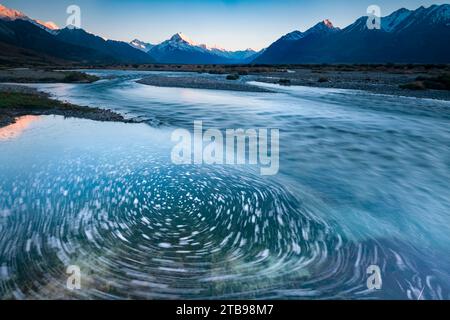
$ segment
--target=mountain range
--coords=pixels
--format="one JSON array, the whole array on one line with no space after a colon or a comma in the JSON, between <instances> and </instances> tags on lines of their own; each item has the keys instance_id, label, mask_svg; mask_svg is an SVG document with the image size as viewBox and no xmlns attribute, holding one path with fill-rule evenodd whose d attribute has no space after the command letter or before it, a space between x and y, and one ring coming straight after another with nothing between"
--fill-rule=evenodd
<instances>
[{"instance_id":1,"label":"mountain range","mask_svg":"<svg viewBox=\"0 0 450 320\"><path fill-rule=\"evenodd\" d=\"M259 52L249 49L241 51L230 51L220 48L195 43L182 33L178 33L159 44L152 44L136 39L129 43L120 41L107 40L81 29L69 28L60 29L55 23L30 18L22 12L0 5L0 59L0 63L16 63L21 61L47 63L104 64L133 64L156 63L191 64L291 64L316 63L450 63L450 5L445 4L419 8L415 10L400 9L381 19L380 29L369 30L367 24L368 17L361 17L352 24L342 29L335 27L330 20L324 20L304 32L294 31L283 36L265 49Z\"/></svg>"},{"instance_id":2,"label":"mountain range","mask_svg":"<svg viewBox=\"0 0 450 320\"><path fill-rule=\"evenodd\" d=\"M216 47L210 47L204 44L197 44L182 33L177 33L167 40L157 45L146 43L136 39L131 42L130 45L145 52L161 63L188 64L236 64L249 63L257 57L258 53L251 49L240 51L228 51L224 49Z\"/></svg>"},{"instance_id":3,"label":"mountain range","mask_svg":"<svg viewBox=\"0 0 450 320\"><path fill-rule=\"evenodd\" d=\"M295 31L282 37L266 49L253 63L266 64L336 63L450 63L450 4L443 5L434 5L427 8L421 7L415 10L400 9L381 19L380 29L368 29L367 24L368 17L361 17L344 29L335 28L329 20L325 20L305 32Z\"/></svg>"}]
</instances>

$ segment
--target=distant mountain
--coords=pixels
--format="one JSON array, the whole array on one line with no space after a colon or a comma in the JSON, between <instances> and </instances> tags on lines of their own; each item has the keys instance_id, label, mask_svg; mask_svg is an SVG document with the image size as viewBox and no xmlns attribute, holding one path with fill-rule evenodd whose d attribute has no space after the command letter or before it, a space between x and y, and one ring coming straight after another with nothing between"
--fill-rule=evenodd
<instances>
[{"instance_id":1,"label":"distant mountain","mask_svg":"<svg viewBox=\"0 0 450 320\"><path fill-rule=\"evenodd\" d=\"M228 51L224 49L216 48L206 48L210 52L217 55L222 57L228 60L223 63L237 63L239 64L244 63L248 63L255 59L258 54L259 53L252 49L241 50L239 51Z\"/></svg>"},{"instance_id":2,"label":"distant mountain","mask_svg":"<svg viewBox=\"0 0 450 320\"><path fill-rule=\"evenodd\" d=\"M15 52L25 52L36 57L40 61L51 60L95 64L130 63L151 63L155 61L145 53L131 47L128 43L119 41L105 40L100 37L90 34L81 29L72 29L66 28L61 30L52 22L42 22L39 20L33 20L17 10L6 8L0 4L0 44L4 47L10 48ZM5 55L8 61L17 61L9 55Z\"/></svg>"},{"instance_id":3,"label":"distant mountain","mask_svg":"<svg viewBox=\"0 0 450 320\"><path fill-rule=\"evenodd\" d=\"M155 62L150 56L143 52L134 48L125 42L109 40L106 40L100 37L87 32L82 29L70 28L64 28L64 29L57 31L55 37L59 40L74 45L86 47L113 58L116 62L125 63L151 63Z\"/></svg>"},{"instance_id":4,"label":"distant mountain","mask_svg":"<svg viewBox=\"0 0 450 320\"><path fill-rule=\"evenodd\" d=\"M243 64L247 63L264 64L338 63L450 63L450 4L421 7L415 10L401 9L381 19L381 29L368 30L366 17L361 17L344 29L335 28L329 20L324 20L304 32L294 31L285 35L265 49L259 52L250 49L239 51L230 51L220 48L195 43L180 32L162 43L155 45L136 39L129 43L104 39L81 29L59 28L56 24L33 19L19 11L0 5L0 48L9 52L0 52L0 62L25 63L37 63L41 64L61 62L91 64L131 64L152 63L197 64Z\"/></svg>"},{"instance_id":5,"label":"distant mountain","mask_svg":"<svg viewBox=\"0 0 450 320\"><path fill-rule=\"evenodd\" d=\"M367 17L361 17L349 26L341 30L333 27L327 20L310 29L304 33L296 31L286 35L275 42L263 53L253 61L254 63L269 64L310 63L385 63L389 62L406 63L450 63L450 5L444 5L434 5L428 8L421 7L416 10L401 9L381 19L381 30L368 30L367 25Z\"/></svg>"},{"instance_id":6,"label":"distant mountain","mask_svg":"<svg viewBox=\"0 0 450 320\"><path fill-rule=\"evenodd\" d=\"M295 46L304 45L314 40L317 41L336 34L340 29L334 27L330 20L324 20L311 28L304 32L294 31L283 36L266 49L253 63L285 63L285 61L291 58L291 53Z\"/></svg>"},{"instance_id":7,"label":"distant mountain","mask_svg":"<svg viewBox=\"0 0 450 320\"><path fill-rule=\"evenodd\" d=\"M181 33L177 33L170 38L170 39L152 47L147 53L160 63L194 64L232 64L247 63L253 60L256 56L257 52L250 49L239 51L227 51L227 50L215 47L209 47L203 44L197 44L190 40L188 37Z\"/></svg>"},{"instance_id":8,"label":"distant mountain","mask_svg":"<svg viewBox=\"0 0 450 320\"><path fill-rule=\"evenodd\" d=\"M152 44L143 42L137 39L134 40L130 42L130 44L133 47L146 53L152 48L155 46Z\"/></svg>"}]
</instances>

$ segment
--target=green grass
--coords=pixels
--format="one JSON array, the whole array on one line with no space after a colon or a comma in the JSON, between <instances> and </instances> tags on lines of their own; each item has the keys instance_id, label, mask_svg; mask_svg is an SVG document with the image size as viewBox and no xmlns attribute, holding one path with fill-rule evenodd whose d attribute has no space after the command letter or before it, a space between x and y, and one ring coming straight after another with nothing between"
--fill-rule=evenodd
<instances>
[{"instance_id":1,"label":"green grass","mask_svg":"<svg viewBox=\"0 0 450 320\"><path fill-rule=\"evenodd\" d=\"M0 92L0 127L14 122L14 118L24 115L57 115L67 117L71 117L101 121L110 121L129 122L122 117L123 116L110 110L80 106L52 99L44 94L36 93L10 92Z\"/></svg>"},{"instance_id":2,"label":"green grass","mask_svg":"<svg viewBox=\"0 0 450 320\"><path fill-rule=\"evenodd\" d=\"M34 110L39 111L55 109L64 109L74 111L83 111L88 112L92 110L91 108L74 105L56 100L51 99L45 95L39 94L28 93L12 92L0 92L0 113L4 109L20 109L33 111Z\"/></svg>"},{"instance_id":3,"label":"green grass","mask_svg":"<svg viewBox=\"0 0 450 320\"><path fill-rule=\"evenodd\" d=\"M52 108L56 106L60 106L61 104L60 102L53 100L41 95L33 94L22 93L12 92L0 92L0 108Z\"/></svg>"}]
</instances>

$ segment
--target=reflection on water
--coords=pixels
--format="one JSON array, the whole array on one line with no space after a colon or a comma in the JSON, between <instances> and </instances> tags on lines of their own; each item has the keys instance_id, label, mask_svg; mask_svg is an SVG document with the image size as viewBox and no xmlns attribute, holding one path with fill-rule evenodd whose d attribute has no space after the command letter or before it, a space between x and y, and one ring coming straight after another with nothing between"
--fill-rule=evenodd
<instances>
[{"instance_id":1,"label":"reflection on water","mask_svg":"<svg viewBox=\"0 0 450 320\"><path fill-rule=\"evenodd\" d=\"M384 97L343 90L274 87L279 93L245 93L149 87L133 83L140 73L129 72L99 71L100 76L114 74L115 78L88 85L45 85L39 86L59 97L76 103L107 107L162 125L157 127L45 117L19 138L0 144L0 297L29 298L307 298L341 298L448 299L450 290L449 226L450 198L449 103L419 99ZM275 177L261 177L252 168L225 166L173 166L170 162L170 132L177 127L191 128L194 120L202 120L205 126L224 128L249 128L268 127L281 129L281 173ZM82 290L75 292L66 291L67 265L80 265L82 272ZM382 270L383 288L377 292L367 290L367 267L376 264Z\"/></svg>"},{"instance_id":2,"label":"reflection on water","mask_svg":"<svg viewBox=\"0 0 450 320\"><path fill-rule=\"evenodd\" d=\"M16 122L5 127L0 127L0 141L3 140L7 140L11 139L16 138L23 133L23 131L27 129L30 125L32 123L38 120L40 116L36 116L29 115L25 116L19 117L14 121Z\"/></svg>"}]
</instances>

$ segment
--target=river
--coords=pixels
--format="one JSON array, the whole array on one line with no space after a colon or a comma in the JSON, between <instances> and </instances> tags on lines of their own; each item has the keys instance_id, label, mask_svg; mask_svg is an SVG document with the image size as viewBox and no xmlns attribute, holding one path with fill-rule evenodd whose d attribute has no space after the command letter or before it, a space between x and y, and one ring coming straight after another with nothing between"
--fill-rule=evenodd
<instances>
[{"instance_id":1,"label":"river","mask_svg":"<svg viewBox=\"0 0 450 320\"><path fill-rule=\"evenodd\" d=\"M105 79L92 84L41 84L33 86L76 104L107 108L146 122L138 124L106 123L50 116L20 118L16 124L0 130L0 298L186 299L214 298L227 299L450 299L450 102L378 95L357 91L257 84L273 89L276 93L259 93L152 87L135 83L145 72L99 70L91 72ZM280 172L274 176L262 176L252 166L202 165L175 165L170 161L171 133L178 128L192 129L193 122L201 120L205 128L275 128L280 130ZM80 266L82 290L69 291L66 286L66 268L71 265ZM381 289L368 289L369 266L379 266L382 282Z\"/></svg>"}]
</instances>

